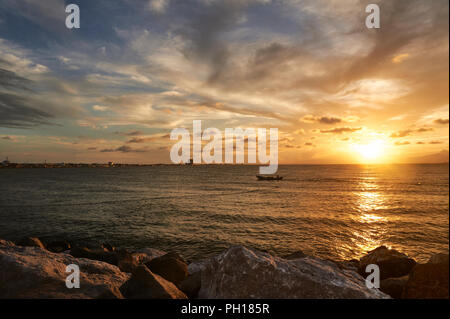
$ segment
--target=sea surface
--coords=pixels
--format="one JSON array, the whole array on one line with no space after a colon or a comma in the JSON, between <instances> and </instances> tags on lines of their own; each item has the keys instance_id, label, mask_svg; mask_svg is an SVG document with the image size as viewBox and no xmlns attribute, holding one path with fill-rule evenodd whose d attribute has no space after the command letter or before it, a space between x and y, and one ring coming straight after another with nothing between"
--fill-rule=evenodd
<instances>
[{"instance_id":1,"label":"sea surface","mask_svg":"<svg viewBox=\"0 0 450 319\"><path fill-rule=\"evenodd\" d=\"M95 243L108 242L120 247L134 249L146 247L177 251L190 260L213 255L232 245L245 245L274 253L282 256L300 250L320 257L341 260L361 257L364 253L381 245L387 245L406 253L420 261L426 261L432 253L449 252L449 165L317 165L281 166L278 173L286 178L282 181L257 181L258 166L167 166L108 168L26 169L0 169L0 238L14 240L24 236L36 236L46 239L65 238L77 243Z\"/></svg>"}]
</instances>

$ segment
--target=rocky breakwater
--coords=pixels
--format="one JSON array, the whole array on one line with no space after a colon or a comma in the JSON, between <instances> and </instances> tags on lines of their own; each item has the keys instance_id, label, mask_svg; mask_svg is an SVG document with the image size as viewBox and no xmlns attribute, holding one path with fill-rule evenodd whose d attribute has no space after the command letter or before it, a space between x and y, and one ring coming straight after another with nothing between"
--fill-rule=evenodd
<instances>
[{"instance_id":1,"label":"rocky breakwater","mask_svg":"<svg viewBox=\"0 0 450 319\"><path fill-rule=\"evenodd\" d=\"M130 252L105 244L96 248L74 247L65 241L44 244L37 238L27 238L15 243L0 240L0 298L88 298L171 299L201 298L210 299L235 298L309 298L313 299L364 298L385 299L391 296L399 298L440 298L448 296L448 255L434 257L433 263L424 265L417 264L401 253L381 247L358 260L338 262L316 258L299 252L283 258L240 246L230 248L217 256L188 264L179 254L165 252L150 248ZM381 290L366 288L363 270L366 264L379 262L382 275ZM68 289L65 284L66 268L70 264L80 265L80 289ZM447 273L442 269L447 262Z\"/></svg>"},{"instance_id":2,"label":"rocky breakwater","mask_svg":"<svg viewBox=\"0 0 450 319\"><path fill-rule=\"evenodd\" d=\"M353 271L339 268L335 263L309 256L288 260L265 253L239 246L231 248L218 256L207 261L198 267L201 272L201 287L198 294L199 298L238 299L242 298L275 299L279 298L288 299L333 299L340 298L349 299L388 298L387 295L375 289L368 289L362 277Z\"/></svg>"},{"instance_id":3,"label":"rocky breakwater","mask_svg":"<svg viewBox=\"0 0 450 319\"><path fill-rule=\"evenodd\" d=\"M365 271L367 265L372 264L378 265L380 270L380 290L396 299L449 299L449 254L439 254L432 256L428 262L424 264L420 264L406 255L393 249L382 246L376 249L371 251L359 260L358 271L364 278L368 275Z\"/></svg>"},{"instance_id":4,"label":"rocky breakwater","mask_svg":"<svg viewBox=\"0 0 450 319\"><path fill-rule=\"evenodd\" d=\"M55 298L59 299L68 298L81 299L104 298L121 298L120 287L130 276L115 266L103 262L79 258L75 258L67 253L53 253L41 247L35 246L31 247L17 246L13 243L0 240L0 298L17 298L44 299ZM81 289L68 289L65 282L68 275L66 267L72 264L78 265L81 271L80 275Z\"/></svg>"}]
</instances>

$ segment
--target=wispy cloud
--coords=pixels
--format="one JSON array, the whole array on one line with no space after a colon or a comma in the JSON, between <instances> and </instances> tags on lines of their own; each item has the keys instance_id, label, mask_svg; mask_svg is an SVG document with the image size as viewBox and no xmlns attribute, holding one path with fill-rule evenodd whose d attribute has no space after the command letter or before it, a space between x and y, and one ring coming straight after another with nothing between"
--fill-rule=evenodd
<instances>
[{"instance_id":1,"label":"wispy cloud","mask_svg":"<svg viewBox=\"0 0 450 319\"><path fill-rule=\"evenodd\" d=\"M395 145L398 146L404 146L412 144L408 141L403 141L405 142L395 142Z\"/></svg>"},{"instance_id":2,"label":"wispy cloud","mask_svg":"<svg viewBox=\"0 0 450 319\"><path fill-rule=\"evenodd\" d=\"M362 128L343 127L339 127L337 128L330 129L324 130L320 130L321 133L340 134L347 133L353 133L362 130Z\"/></svg>"},{"instance_id":3,"label":"wispy cloud","mask_svg":"<svg viewBox=\"0 0 450 319\"><path fill-rule=\"evenodd\" d=\"M112 153L116 152L127 153L143 153L148 152L148 149L135 149L125 145L116 148L110 149L104 149L99 152L106 153Z\"/></svg>"},{"instance_id":4,"label":"wispy cloud","mask_svg":"<svg viewBox=\"0 0 450 319\"><path fill-rule=\"evenodd\" d=\"M414 134L417 133L431 132L435 130L434 129L429 127L421 127L423 128L416 129L412 129L402 130L391 134L390 137L393 138L400 138L409 136Z\"/></svg>"},{"instance_id":5,"label":"wispy cloud","mask_svg":"<svg viewBox=\"0 0 450 319\"><path fill-rule=\"evenodd\" d=\"M330 124L330 125L334 124L338 124L344 121L342 119L338 117L328 116L318 116L308 115L301 118L301 120L302 122L307 123L313 123Z\"/></svg>"},{"instance_id":6,"label":"wispy cloud","mask_svg":"<svg viewBox=\"0 0 450 319\"><path fill-rule=\"evenodd\" d=\"M156 13L164 13L169 5L170 1L171 0L149 0L149 4L148 5L150 10Z\"/></svg>"},{"instance_id":7,"label":"wispy cloud","mask_svg":"<svg viewBox=\"0 0 450 319\"><path fill-rule=\"evenodd\" d=\"M441 119L436 119L434 122L434 123L439 124L446 125L444 124L449 124L449 119L439 118Z\"/></svg>"}]
</instances>

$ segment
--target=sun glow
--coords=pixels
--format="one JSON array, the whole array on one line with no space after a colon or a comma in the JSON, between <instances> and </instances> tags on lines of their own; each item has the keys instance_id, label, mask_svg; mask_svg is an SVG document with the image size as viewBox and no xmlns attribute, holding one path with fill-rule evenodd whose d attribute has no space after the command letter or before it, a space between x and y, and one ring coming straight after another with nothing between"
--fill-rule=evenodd
<instances>
[{"instance_id":1,"label":"sun glow","mask_svg":"<svg viewBox=\"0 0 450 319\"><path fill-rule=\"evenodd\" d=\"M357 153L365 160L369 161L373 161L378 159L384 155L385 148L384 141L380 140L375 140L367 144L354 144L353 146Z\"/></svg>"}]
</instances>

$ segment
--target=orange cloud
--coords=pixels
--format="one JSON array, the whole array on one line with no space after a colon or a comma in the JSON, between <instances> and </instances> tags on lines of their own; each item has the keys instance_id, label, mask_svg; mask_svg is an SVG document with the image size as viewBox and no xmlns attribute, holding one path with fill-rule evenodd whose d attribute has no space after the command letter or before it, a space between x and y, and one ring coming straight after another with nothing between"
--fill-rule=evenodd
<instances>
[{"instance_id":1,"label":"orange cloud","mask_svg":"<svg viewBox=\"0 0 450 319\"><path fill-rule=\"evenodd\" d=\"M408 58L409 58L410 55L406 53L407 54L400 54L395 56L392 60L392 62L398 64L398 63L402 63L404 61Z\"/></svg>"}]
</instances>

